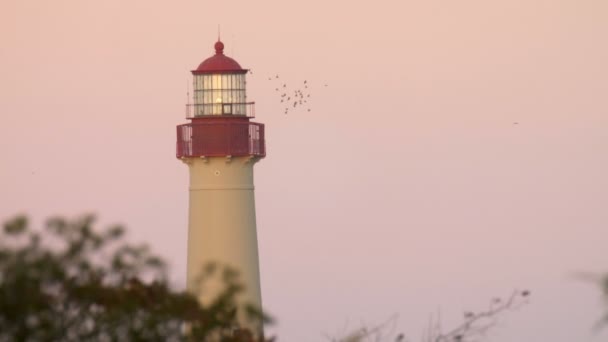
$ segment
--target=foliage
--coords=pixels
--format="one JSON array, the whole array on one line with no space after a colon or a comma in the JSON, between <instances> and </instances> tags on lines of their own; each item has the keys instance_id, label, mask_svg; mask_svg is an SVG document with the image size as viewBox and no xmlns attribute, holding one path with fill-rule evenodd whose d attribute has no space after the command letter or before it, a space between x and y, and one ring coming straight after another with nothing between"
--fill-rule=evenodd
<instances>
[{"instance_id":1,"label":"foliage","mask_svg":"<svg viewBox=\"0 0 608 342\"><path fill-rule=\"evenodd\" d=\"M608 275L604 275L602 276L601 276L598 282L600 286L604 300L606 304L606 308L608 309ZM596 324L596 330L600 330L598 329L603 328L608 324L608 310L607 310Z\"/></svg>"},{"instance_id":2,"label":"foliage","mask_svg":"<svg viewBox=\"0 0 608 342\"><path fill-rule=\"evenodd\" d=\"M253 338L251 333L245 329L239 329L236 319L235 297L243 288L232 270L208 267L204 277L211 277L224 273L225 290L209 307L202 307L192 294L172 290L167 281L167 268L162 259L152 254L146 246L134 246L124 242L124 229L116 225L98 233L93 227L94 219L91 215L74 220L55 218L48 220L42 233L30 230L26 216L19 216L5 223L0 238L0 341L195 341L250 342L263 340ZM252 319L264 319L259 315L253 315Z\"/></svg>"},{"instance_id":3,"label":"foliage","mask_svg":"<svg viewBox=\"0 0 608 342\"><path fill-rule=\"evenodd\" d=\"M586 272L577 272L573 274L575 278L592 284L600 289L601 293L607 309L602 315L595 323L593 327L594 332L598 332L603 329L605 329L608 324L608 274L602 274Z\"/></svg>"}]
</instances>

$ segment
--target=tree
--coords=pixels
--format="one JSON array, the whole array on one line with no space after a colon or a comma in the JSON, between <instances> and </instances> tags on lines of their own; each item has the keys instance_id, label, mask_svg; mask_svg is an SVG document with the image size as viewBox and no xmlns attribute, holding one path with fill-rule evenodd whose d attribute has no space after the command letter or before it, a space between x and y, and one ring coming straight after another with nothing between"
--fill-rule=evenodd
<instances>
[{"instance_id":1,"label":"tree","mask_svg":"<svg viewBox=\"0 0 608 342\"><path fill-rule=\"evenodd\" d=\"M124 228L115 225L99 232L94 229L94 217L89 215L75 220L56 218L48 220L43 232L31 231L26 216L19 216L5 223L0 238L0 342L7 341L200 341L245 342L264 341L262 337L255 337L236 323L236 311L248 309L252 320L269 319L252 308L236 307L235 296L243 289L234 270L210 265L205 268L201 280L220 276L225 284L225 289L209 307L202 307L192 294L171 290L167 278L166 263L143 245L137 246L124 242Z\"/></svg>"}]
</instances>

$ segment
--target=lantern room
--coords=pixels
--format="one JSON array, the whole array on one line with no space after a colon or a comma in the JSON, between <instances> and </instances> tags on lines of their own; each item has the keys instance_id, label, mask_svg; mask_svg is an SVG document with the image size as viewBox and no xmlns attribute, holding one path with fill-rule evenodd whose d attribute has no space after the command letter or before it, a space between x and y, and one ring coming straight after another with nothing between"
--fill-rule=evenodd
<instances>
[{"instance_id":1,"label":"lantern room","mask_svg":"<svg viewBox=\"0 0 608 342\"><path fill-rule=\"evenodd\" d=\"M247 103L246 98L246 75L248 70L243 68L233 59L223 54L224 44L220 41L215 42L215 55L206 59L199 65L197 69L192 71L193 77L193 104L188 104L188 118L215 115L253 116L253 103Z\"/></svg>"},{"instance_id":2,"label":"lantern room","mask_svg":"<svg viewBox=\"0 0 608 342\"><path fill-rule=\"evenodd\" d=\"M219 40L215 45L215 54L201 62L197 69L192 71L194 87L193 103L187 104L187 117L192 122L177 126L177 149L176 154L177 158L208 157L236 157L243 156L263 158L265 154L264 125L250 121L254 116L254 102L246 102L246 83L245 76L249 70L243 68L233 59L224 55L224 44Z\"/></svg>"}]
</instances>

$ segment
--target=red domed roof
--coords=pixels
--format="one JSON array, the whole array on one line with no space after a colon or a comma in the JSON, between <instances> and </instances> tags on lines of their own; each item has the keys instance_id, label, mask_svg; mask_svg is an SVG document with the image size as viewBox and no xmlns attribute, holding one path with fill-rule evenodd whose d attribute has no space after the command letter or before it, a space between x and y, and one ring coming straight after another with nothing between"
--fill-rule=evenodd
<instances>
[{"instance_id":1,"label":"red domed roof","mask_svg":"<svg viewBox=\"0 0 608 342\"><path fill-rule=\"evenodd\" d=\"M224 45L219 39L214 45L216 53L214 56L210 57L205 60L199 65L197 69L192 71L193 74L228 73L232 73L245 74L248 70L243 68L233 59L224 55L223 53Z\"/></svg>"}]
</instances>

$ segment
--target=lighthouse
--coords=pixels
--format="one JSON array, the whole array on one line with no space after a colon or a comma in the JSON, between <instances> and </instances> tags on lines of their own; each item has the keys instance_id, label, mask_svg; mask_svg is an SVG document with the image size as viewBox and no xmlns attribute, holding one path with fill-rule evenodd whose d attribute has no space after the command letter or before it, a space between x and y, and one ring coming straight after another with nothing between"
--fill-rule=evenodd
<instances>
[{"instance_id":1,"label":"lighthouse","mask_svg":"<svg viewBox=\"0 0 608 342\"><path fill-rule=\"evenodd\" d=\"M264 125L251 121L255 113L254 102L248 102L246 94L246 77L248 70L243 68L233 59L224 54L224 44L218 39L214 46L215 54L204 60L193 72L193 94L192 103L187 105L186 116L189 122L177 126L177 157L187 165L189 170L189 199L187 273L187 286L189 291L197 296L203 305L210 303L223 288L221 283L200 283L198 280L204 267L211 262L237 270L245 289L237 298L237 304L251 304L261 310L261 296L254 193L254 164L265 157ZM240 324L256 333L262 333L261 323L252 323L247 320L244 312L237 311L237 318Z\"/></svg>"}]
</instances>

